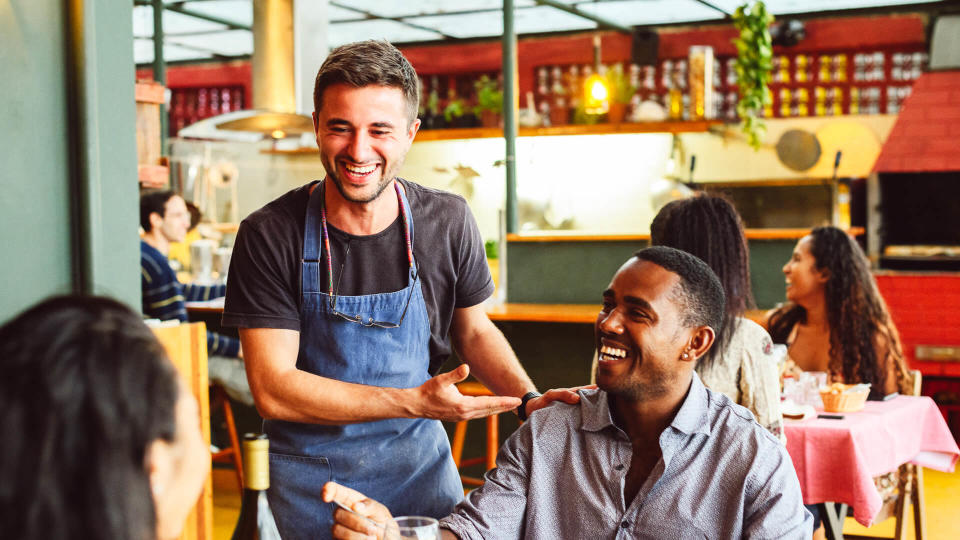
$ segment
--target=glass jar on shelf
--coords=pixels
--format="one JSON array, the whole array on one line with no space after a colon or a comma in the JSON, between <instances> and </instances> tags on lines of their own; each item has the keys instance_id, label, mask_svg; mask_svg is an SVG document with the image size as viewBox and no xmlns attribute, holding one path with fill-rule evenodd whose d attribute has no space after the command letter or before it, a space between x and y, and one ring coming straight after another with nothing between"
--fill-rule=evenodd
<instances>
[{"instance_id":1,"label":"glass jar on shelf","mask_svg":"<svg viewBox=\"0 0 960 540\"><path fill-rule=\"evenodd\" d=\"M736 63L736 57L731 57L726 60L726 84L729 86L733 86L737 84Z\"/></svg>"},{"instance_id":2,"label":"glass jar on shelf","mask_svg":"<svg viewBox=\"0 0 960 540\"><path fill-rule=\"evenodd\" d=\"M792 92L787 88L781 88L779 92L780 112L780 117L789 117L794 115L792 107Z\"/></svg>"},{"instance_id":3,"label":"glass jar on shelf","mask_svg":"<svg viewBox=\"0 0 960 540\"><path fill-rule=\"evenodd\" d=\"M880 51L875 51L872 55L873 75L871 80L877 81L881 81L885 80L885 60L884 53Z\"/></svg>"},{"instance_id":4,"label":"glass jar on shelf","mask_svg":"<svg viewBox=\"0 0 960 540\"><path fill-rule=\"evenodd\" d=\"M843 114L843 109L844 93L842 87L837 86L832 88L828 95L828 100L832 99L831 109L834 116L839 116Z\"/></svg>"},{"instance_id":5,"label":"glass jar on shelf","mask_svg":"<svg viewBox=\"0 0 960 540\"><path fill-rule=\"evenodd\" d=\"M891 62L890 77L892 81L908 80L910 74L909 59L909 55L905 55L900 53L895 53L891 55Z\"/></svg>"},{"instance_id":6,"label":"glass jar on shelf","mask_svg":"<svg viewBox=\"0 0 960 540\"><path fill-rule=\"evenodd\" d=\"M854 56L854 71L853 80L857 82L864 81L866 76L866 55L859 53Z\"/></svg>"},{"instance_id":7,"label":"glass jar on shelf","mask_svg":"<svg viewBox=\"0 0 960 540\"><path fill-rule=\"evenodd\" d=\"M832 78L831 60L831 56L827 55L821 55L818 59L818 82L830 82Z\"/></svg>"},{"instance_id":8,"label":"glass jar on shelf","mask_svg":"<svg viewBox=\"0 0 960 540\"><path fill-rule=\"evenodd\" d=\"M714 59L712 46L691 46L689 50L689 99L690 103L689 118L693 120L712 119L714 114L713 97L713 85Z\"/></svg>"},{"instance_id":9,"label":"glass jar on shelf","mask_svg":"<svg viewBox=\"0 0 960 540\"><path fill-rule=\"evenodd\" d=\"M805 88L801 87L796 89L795 89L793 97L795 102L794 112L794 116L804 117L809 116L810 112L809 104L810 100L809 91Z\"/></svg>"},{"instance_id":10,"label":"glass jar on shelf","mask_svg":"<svg viewBox=\"0 0 960 540\"><path fill-rule=\"evenodd\" d=\"M808 82L810 79L808 60L807 56L803 54L798 54L795 58L795 65L794 78L795 82L802 83Z\"/></svg>"},{"instance_id":11,"label":"glass jar on shelf","mask_svg":"<svg viewBox=\"0 0 960 540\"><path fill-rule=\"evenodd\" d=\"M791 81L790 68L790 58L786 55L780 55L775 58L773 63L776 82L781 83L788 83Z\"/></svg>"},{"instance_id":12,"label":"glass jar on shelf","mask_svg":"<svg viewBox=\"0 0 960 540\"><path fill-rule=\"evenodd\" d=\"M847 54L838 54L833 57L833 80L836 82L847 82Z\"/></svg>"},{"instance_id":13,"label":"glass jar on shelf","mask_svg":"<svg viewBox=\"0 0 960 540\"><path fill-rule=\"evenodd\" d=\"M853 85L850 89L850 100L848 110L849 114L853 115L860 114L860 104L859 102L860 96L859 88Z\"/></svg>"},{"instance_id":14,"label":"glass jar on shelf","mask_svg":"<svg viewBox=\"0 0 960 540\"><path fill-rule=\"evenodd\" d=\"M679 76L679 71L674 70L672 74L669 87L667 94L667 106L668 116L670 120L681 120L684 114L683 93L680 87Z\"/></svg>"},{"instance_id":15,"label":"glass jar on shelf","mask_svg":"<svg viewBox=\"0 0 960 540\"><path fill-rule=\"evenodd\" d=\"M766 99L763 108L763 116L766 118L772 118L774 115L774 98L773 91L768 87L765 88L765 93Z\"/></svg>"},{"instance_id":16,"label":"glass jar on shelf","mask_svg":"<svg viewBox=\"0 0 960 540\"><path fill-rule=\"evenodd\" d=\"M824 87L818 86L814 88L814 116L825 116L827 107L826 102L826 91Z\"/></svg>"}]
</instances>

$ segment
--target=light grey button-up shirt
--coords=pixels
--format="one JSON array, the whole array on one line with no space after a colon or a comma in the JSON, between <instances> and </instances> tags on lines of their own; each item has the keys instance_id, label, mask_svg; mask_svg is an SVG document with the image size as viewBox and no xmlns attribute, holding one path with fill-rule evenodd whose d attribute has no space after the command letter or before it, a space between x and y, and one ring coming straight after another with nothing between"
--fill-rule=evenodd
<instances>
[{"instance_id":1,"label":"light grey button-up shirt","mask_svg":"<svg viewBox=\"0 0 960 540\"><path fill-rule=\"evenodd\" d=\"M662 456L633 501L625 501L624 486L632 455L632 445L626 434L612 422L607 393L597 390L582 391L579 405L556 404L536 412L510 437L498 454L497 468L487 472L485 485L474 491L440 524L464 540L536 538L567 539L604 538L610 539L637 538L677 539L698 538L754 538L787 539L811 538L813 517L804 509L797 477L784 445L755 422L751 413L721 394L706 389L694 373L688 395L671 424L659 437Z\"/></svg>"}]
</instances>

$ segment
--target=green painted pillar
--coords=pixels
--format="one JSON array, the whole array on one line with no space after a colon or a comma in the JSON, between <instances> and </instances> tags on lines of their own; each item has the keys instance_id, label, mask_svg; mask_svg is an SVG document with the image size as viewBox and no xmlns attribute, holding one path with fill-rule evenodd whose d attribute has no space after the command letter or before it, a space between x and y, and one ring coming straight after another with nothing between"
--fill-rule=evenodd
<instances>
[{"instance_id":1,"label":"green painted pillar","mask_svg":"<svg viewBox=\"0 0 960 540\"><path fill-rule=\"evenodd\" d=\"M136 109L134 92L135 70L133 54L132 3L118 3L113 0L74 0L67 2L68 32L68 57L67 68L70 90L67 94L70 163L71 227L73 235L74 292L112 296L140 310L138 217L139 213L139 196L136 161L135 122Z\"/></svg>"},{"instance_id":2,"label":"green painted pillar","mask_svg":"<svg viewBox=\"0 0 960 540\"><path fill-rule=\"evenodd\" d=\"M517 41L514 24L514 0L503 0L503 26L502 49L503 81L503 106L504 134L506 145L505 163L506 177L506 228L508 233L516 233L518 229L517 216L516 154L517 120L519 103L518 92L517 51Z\"/></svg>"}]
</instances>

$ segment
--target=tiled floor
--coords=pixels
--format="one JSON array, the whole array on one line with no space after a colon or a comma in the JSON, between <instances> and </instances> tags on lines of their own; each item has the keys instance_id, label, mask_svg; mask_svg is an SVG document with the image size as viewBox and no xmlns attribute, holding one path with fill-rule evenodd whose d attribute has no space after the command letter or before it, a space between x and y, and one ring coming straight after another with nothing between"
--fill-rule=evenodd
<instances>
[{"instance_id":1,"label":"tiled floor","mask_svg":"<svg viewBox=\"0 0 960 540\"><path fill-rule=\"evenodd\" d=\"M946 473L925 469L924 474L924 486L927 509L927 539L932 540L944 540L956 538L960 528L960 469L953 473ZM214 469L214 540L229 540L240 512L240 499L233 471L228 469ZM852 518L848 518L843 532L853 534L866 534L893 537L894 522L892 519L867 529L856 523ZM914 539L912 513L907 524L907 539Z\"/></svg>"}]
</instances>

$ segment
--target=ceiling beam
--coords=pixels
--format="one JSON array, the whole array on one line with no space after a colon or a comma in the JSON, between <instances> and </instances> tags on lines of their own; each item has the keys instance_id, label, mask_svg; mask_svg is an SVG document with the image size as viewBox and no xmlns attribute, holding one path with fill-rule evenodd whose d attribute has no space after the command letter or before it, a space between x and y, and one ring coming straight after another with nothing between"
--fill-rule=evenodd
<instances>
[{"instance_id":1,"label":"ceiling beam","mask_svg":"<svg viewBox=\"0 0 960 540\"><path fill-rule=\"evenodd\" d=\"M694 0L698 3L719 12L724 14L726 17L730 17L732 14L721 8L715 5L711 2L706 0Z\"/></svg>"},{"instance_id":2,"label":"ceiling beam","mask_svg":"<svg viewBox=\"0 0 960 540\"><path fill-rule=\"evenodd\" d=\"M556 9L570 13L597 23L600 28L605 28L615 30L628 34L632 34L634 28L622 25L599 16L582 11L574 5L569 5L553 0L535 0L536 4L552 7Z\"/></svg>"},{"instance_id":3,"label":"ceiling beam","mask_svg":"<svg viewBox=\"0 0 960 540\"><path fill-rule=\"evenodd\" d=\"M405 20L401 17L388 17L380 16L364 10L341 4L340 2L330 1L329 4L338 8L348 10L362 15L367 19L381 19L394 21L409 27L416 29L435 33L447 40L458 40L455 36L445 34L436 29L416 24Z\"/></svg>"},{"instance_id":4,"label":"ceiling beam","mask_svg":"<svg viewBox=\"0 0 960 540\"><path fill-rule=\"evenodd\" d=\"M164 5L164 10L169 11L176 12L187 16L206 21L224 25L233 30L243 30L252 31L252 26L241 24L234 21L206 14L193 11L182 7L183 2L177 3ZM134 6L152 6L152 2L145 0L134 0Z\"/></svg>"}]
</instances>

